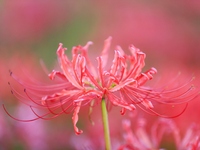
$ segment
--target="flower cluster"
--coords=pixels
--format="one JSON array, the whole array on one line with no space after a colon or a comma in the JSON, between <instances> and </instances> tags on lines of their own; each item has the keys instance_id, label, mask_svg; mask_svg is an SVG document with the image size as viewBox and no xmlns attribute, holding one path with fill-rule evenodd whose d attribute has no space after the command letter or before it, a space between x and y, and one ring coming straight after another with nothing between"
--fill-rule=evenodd
<instances>
[{"instance_id":1,"label":"flower cluster","mask_svg":"<svg viewBox=\"0 0 200 150\"><path fill-rule=\"evenodd\" d=\"M196 96L196 93L192 92L194 86L190 86L189 82L177 88L169 90L165 87L156 89L144 86L147 81L152 79L157 72L156 68L151 68L145 72L141 72L145 64L145 59L146 55L137 48L132 45L129 46L130 55L126 54L125 53L120 46L117 46L112 63L108 63L109 59L108 55L112 38L110 37L105 40L104 46L100 56L96 58L98 65L95 67L88 55L88 49L92 42L88 42L85 46L77 46L72 48L72 61L65 54L66 48L60 43L57 50L57 54L61 71L54 70L49 74L49 78L54 81L56 77L60 79L59 83L52 85L47 85L25 82L18 79L11 71L11 76L19 82L24 88L24 92L21 92L15 89L10 85L12 89L12 93L20 100L28 99L33 103L30 107L33 112L37 117L36 119L50 119L65 113L73 112L73 116L72 118L75 132L78 134L82 133L82 130L79 130L76 125L78 121L78 114L82 106L88 105L91 106L98 104L103 100L105 100L108 108L112 105L121 107L121 114L124 114L126 110L132 111L136 109L136 106L149 113L157 115L161 115L154 110L154 104L160 103L163 104L178 104L184 102L188 102ZM34 109L34 107L41 107L47 109L48 113L39 116ZM50 114L54 116L49 117ZM109 68L109 64L111 64Z\"/></svg>"},{"instance_id":2,"label":"flower cluster","mask_svg":"<svg viewBox=\"0 0 200 150\"><path fill-rule=\"evenodd\" d=\"M152 149L158 149L162 148L163 141L164 142L171 142L175 144L170 144L171 146L175 146L177 150L181 150L185 149L190 150L196 150L200 148L200 130L197 124L191 124L185 133L183 137L178 127L173 120L170 120L162 118L158 119L153 125L150 129L150 131L147 130L147 123L145 119L141 118L138 121L136 128L132 128L130 120L124 120L122 126L125 132L124 131L124 136L125 144L121 145L119 149L119 150L128 149L140 150L141 149L147 150ZM166 136L170 137L170 139L166 140L165 137Z\"/></svg>"}]
</instances>

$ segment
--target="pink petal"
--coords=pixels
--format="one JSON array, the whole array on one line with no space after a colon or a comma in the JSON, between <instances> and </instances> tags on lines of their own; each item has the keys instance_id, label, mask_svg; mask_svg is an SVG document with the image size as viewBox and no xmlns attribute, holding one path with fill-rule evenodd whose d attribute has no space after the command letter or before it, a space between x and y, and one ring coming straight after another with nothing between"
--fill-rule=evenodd
<instances>
[{"instance_id":1,"label":"pink petal","mask_svg":"<svg viewBox=\"0 0 200 150\"><path fill-rule=\"evenodd\" d=\"M78 135L82 133L83 133L83 131L78 129L78 127L76 125L78 121L78 114L80 110L81 105L81 101L75 104L77 104L77 105L74 111L72 119L73 121L75 133Z\"/></svg>"}]
</instances>

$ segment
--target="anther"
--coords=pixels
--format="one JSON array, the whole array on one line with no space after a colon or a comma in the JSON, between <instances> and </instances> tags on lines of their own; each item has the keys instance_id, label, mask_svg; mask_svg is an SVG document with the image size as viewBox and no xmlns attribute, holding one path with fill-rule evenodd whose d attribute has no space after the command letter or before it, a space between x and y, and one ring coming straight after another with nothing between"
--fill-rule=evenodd
<instances>
[{"instance_id":1,"label":"anther","mask_svg":"<svg viewBox=\"0 0 200 150\"><path fill-rule=\"evenodd\" d=\"M13 71L9 70L10 76L12 76L12 72Z\"/></svg>"}]
</instances>

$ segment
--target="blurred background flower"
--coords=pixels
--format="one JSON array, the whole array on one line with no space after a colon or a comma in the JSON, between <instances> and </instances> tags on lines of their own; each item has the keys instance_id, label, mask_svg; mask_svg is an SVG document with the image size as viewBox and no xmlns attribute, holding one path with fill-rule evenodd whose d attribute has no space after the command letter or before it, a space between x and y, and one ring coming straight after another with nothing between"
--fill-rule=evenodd
<instances>
[{"instance_id":1,"label":"blurred background flower","mask_svg":"<svg viewBox=\"0 0 200 150\"><path fill-rule=\"evenodd\" d=\"M179 128L177 126L172 120L168 119L159 119L154 122L151 126L143 117L136 119L136 121L134 121L134 126L131 125L131 121L127 119L128 120L123 120L122 125L123 128L125 132L124 133L124 138L125 144L122 144L119 149L121 150L125 149L129 149L131 150L133 149L138 150L145 149L143 150L156 149L174 149L181 150L185 149L190 150L197 150L200 148L200 144L199 137L200 139L199 131L200 133L199 127L198 125L193 123L189 126L188 127L184 134L180 132ZM133 119L132 117L131 120Z\"/></svg>"},{"instance_id":2,"label":"blurred background flower","mask_svg":"<svg viewBox=\"0 0 200 150\"><path fill-rule=\"evenodd\" d=\"M24 1L20 0L0 0L0 7L0 98L1 102L10 106L9 110L17 116L21 107L11 93L8 84L10 80L9 69L20 74L20 68L25 68L31 77L35 77L46 81L48 78L42 68L39 61L43 61L47 70L52 70L56 64L56 51L58 43L62 42L70 50L72 46L79 45L83 45L88 41L93 41L95 45L91 46L90 55L95 58L99 54L102 49L102 42L109 36L113 37L111 49L114 49L116 45L120 45L128 54L128 45L133 44L147 54L145 70L153 65L158 71L157 78L163 82L167 79L172 78L181 72L180 80L187 82L193 75L197 77L194 81L195 86L199 87L200 83L199 78L200 74L199 70L200 66L200 1L196 0L163 1L153 0L143 0L139 1L133 0L118 1L114 0L103 1L95 0L82 1L42 0L28 0ZM45 122L41 121L30 124L18 123L7 116L7 114L1 109L0 124L0 149L36 149L38 137L44 141L42 149L74 149L85 148L81 145L77 146L76 138L87 146L97 135L88 129L93 129L98 130L98 122L102 121L94 118L101 118L93 115L91 116L96 125L94 128L88 120L88 108L83 110L78 123L81 129L89 131L84 131L83 139L74 135L73 128L71 124L71 116L63 116L54 120ZM190 102L187 109L180 117L173 119L182 133L185 134L188 127L191 123L200 124L199 119L200 112L198 107L200 103L198 96L194 101ZM111 121L110 125L112 129L111 133L112 143L113 147L118 147L119 142L122 138L120 133L122 126L119 125L123 117L116 115L119 111L112 110L109 114ZM158 118L138 112L138 116L147 118L150 123ZM94 142L101 145L101 139L98 140ZM30 138L23 138L25 134ZM26 128L26 133L21 131ZM37 133L31 133L33 129ZM98 115L99 111L97 108L96 112ZM24 108L24 113L28 114ZM176 79L174 83L178 84ZM87 120L87 124L83 123ZM90 146L93 147L97 145Z\"/></svg>"}]
</instances>

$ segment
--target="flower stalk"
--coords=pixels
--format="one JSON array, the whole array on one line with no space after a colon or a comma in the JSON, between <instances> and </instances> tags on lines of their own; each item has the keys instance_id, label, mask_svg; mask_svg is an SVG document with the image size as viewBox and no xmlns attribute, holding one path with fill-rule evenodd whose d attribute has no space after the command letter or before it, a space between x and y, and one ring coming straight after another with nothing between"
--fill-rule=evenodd
<instances>
[{"instance_id":1,"label":"flower stalk","mask_svg":"<svg viewBox=\"0 0 200 150\"><path fill-rule=\"evenodd\" d=\"M111 150L110 134L109 130L109 126L108 117L106 105L105 99L102 99L101 104L102 112L102 116L103 124L104 132L105 146L106 150Z\"/></svg>"}]
</instances>

